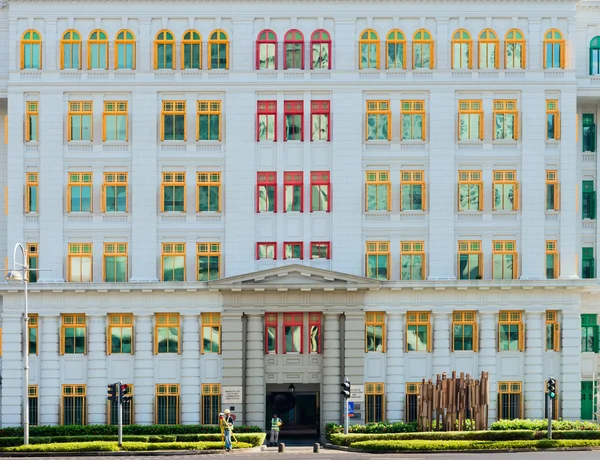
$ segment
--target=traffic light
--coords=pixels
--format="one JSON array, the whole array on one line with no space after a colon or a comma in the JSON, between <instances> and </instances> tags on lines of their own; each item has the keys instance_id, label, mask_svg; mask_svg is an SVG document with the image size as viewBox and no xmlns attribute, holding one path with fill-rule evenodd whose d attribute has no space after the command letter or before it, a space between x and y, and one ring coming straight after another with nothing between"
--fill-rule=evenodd
<instances>
[{"instance_id":1,"label":"traffic light","mask_svg":"<svg viewBox=\"0 0 600 460\"><path fill-rule=\"evenodd\" d=\"M548 394L551 399L555 399L556 395L556 380L553 378L549 378L547 382L547 392Z\"/></svg>"},{"instance_id":2,"label":"traffic light","mask_svg":"<svg viewBox=\"0 0 600 460\"><path fill-rule=\"evenodd\" d=\"M351 391L351 385L350 381L346 378L345 378L343 383L341 384L342 388L341 394L342 394L345 399L347 399L350 397Z\"/></svg>"},{"instance_id":3,"label":"traffic light","mask_svg":"<svg viewBox=\"0 0 600 460\"><path fill-rule=\"evenodd\" d=\"M118 403L117 385L118 384L114 383L108 385L108 395L107 399L111 402Z\"/></svg>"},{"instance_id":4,"label":"traffic light","mask_svg":"<svg viewBox=\"0 0 600 460\"><path fill-rule=\"evenodd\" d=\"M131 400L131 396L132 395L128 394L129 386L126 384L120 384L119 387L119 395L121 403L127 403Z\"/></svg>"}]
</instances>

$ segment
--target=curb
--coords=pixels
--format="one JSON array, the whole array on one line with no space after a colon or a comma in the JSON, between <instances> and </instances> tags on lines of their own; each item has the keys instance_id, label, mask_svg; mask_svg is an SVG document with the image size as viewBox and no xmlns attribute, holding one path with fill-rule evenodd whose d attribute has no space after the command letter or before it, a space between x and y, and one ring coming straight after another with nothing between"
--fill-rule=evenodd
<instances>
[{"instance_id":1,"label":"curb","mask_svg":"<svg viewBox=\"0 0 600 460\"><path fill-rule=\"evenodd\" d=\"M370 450L356 449L344 446L340 446L331 444L324 444L325 449L336 450L356 453L377 454L393 454L400 453L404 454L408 453L413 454L428 454L451 453L510 453L523 452L521 453L532 452L561 451L600 451L600 446L590 446L572 447L537 449L526 448L522 449L476 449L454 450L389 450L385 451L381 450Z\"/></svg>"},{"instance_id":2,"label":"curb","mask_svg":"<svg viewBox=\"0 0 600 460\"><path fill-rule=\"evenodd\" d=\"M58 457L62 458L71 457L103 457L121 456L125 457L130 456L179 456L200 455L223 454L225 450L179 450L145 451L118 451L62 452L0 452L0 458L33 457ZM241 454L249 452L257 452L261 451L260 446L249 448L232 450L229 454Z\"/></svg>"}]
</instances>

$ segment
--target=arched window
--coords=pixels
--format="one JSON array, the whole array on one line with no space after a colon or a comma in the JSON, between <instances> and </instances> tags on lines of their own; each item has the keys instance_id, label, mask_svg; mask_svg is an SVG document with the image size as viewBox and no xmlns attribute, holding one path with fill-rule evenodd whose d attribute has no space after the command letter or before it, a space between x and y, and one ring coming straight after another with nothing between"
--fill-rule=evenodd
<instances>
[{"instance_id":1,"label":"arched window","mask_svg":"<svg viewBox=\"0 0 600 460\"><path fill-rule=\"evenodd\" d=\"M526 43L524 35L519 29L510 29L505 36L505 68L510 69L526 69Z\"/></svg>"},{"instance_id":2,"label":"arched window","mask_svg":"<svg viewBox=\"0 0 600 460\"><path fill-rule=\"evenodd\" d=\"M226 33L221 30L216 30L210 33L208 44L208 65L209 69L229 69L228 56L228 38Z\"/></svg>"},{"instance_id":3,"label":"arched window","mask_svg":"<svg viewBox=\"0 0 600 460\"><path fill-rule=\"evenodd\" d=\"M108 41L106 33L101 30L95 30L90 33L88 44L88 69L108 69Z\"/></svg>"},{"instance_id":4,"label":"arched window","mask_svg":"<svg viewBox=\"0 0 600 460\"><path fill-rule=\"evenodd\" d=\"M371 29L363 31L360 37L359 48L359 69L380 69L379 45L380 46L378 33Z\"/></svg>"},{"instance_id":5,"label":"arched window","mask_svg":"<svg viewBox=\"0 0 600 460\"><path fill-rule=\"evenodd\" d=\"M489 28L480 33L478 43L479 69L497 69L499 66L499 53L498 55L499 41L495 32Z\"/></svg>"},{"instance_id":6,"label":"arched window","mask_svg":"<svg viewBox=\"0 0 600 460\"><path fill-rule=\"evenodd\" d=\"M401 30L393 30L388 33L386 43L386 68L390 68L405 69L406 67L405 63L406 53L406 41L405 36Z\"/></svg>"},{"instance_id":7,"label":"arched window","mask_svg":"<svg viewBox=\"0 0 600 460\"><path fill-rule=\"evenodd\" d=\"M311 40L311 68L318 69L331 69L331 50L332 44L330 35L327 31L320 29L312 33Z\"/></svg>"},{"instance_id":8,"label":"arched window","mask_svg":"<svg viewBox=\"0 0 600 460\"><path fill-rule=\"evenodd\" d=\"M544 69L555 69L564 68L565 63L564 54L564 44L565 44L562 33L554 28L545 33L544 38Z\"/></svg>"},{"instance_id":9,"label":"arched window","mask_svg":"<svg viewBox=\"0 0 600 460\"><path fill-rule=\"evenodd\" d=\"M259 33L256 44L256 70L275 70L277 67L277 35L271 30L264 30Z\"/></svg>"},{"instance_id":10,"label":"arched window","mask_svg":"<svg viewBox=\"0 0 600 460\"><path fill-rule=\"evenodd\" d=\"M452 69L468 69L472 68L472 41L469 32L463 29L455 31L452 37Z\"/></svg>"},{"instance_id":11,"label":"arched window","mask_svg":"<svg viewBox=\"0 0 600 460\"><path fill-rule=\"evenodd\" d=\"M285 56L284 69L304 69L304 36L298 29L289 30L285 35L284 42Z\"/></svg>"},{"instance_id":12,"label":"arched window","mask_svg":"<svg viewBox=\"0 0 600 460\"><path fill-rule=\"evenodd\" d=\"M413 36L413 69L434 69L434 43L430 32L424 29L416 31Z\"/></svg>"},{"instance_id":13,"label":"arched window","mask_svg":"<svg viewBox=\"0 0 600 460\"><path fill-rule=\"evenodd\" d=\"M117 33L115 43L115 69L135 69L136 59L136 46L134 34L129 30L122 30Z\"/></svg>"},{"instance_id":14,"label":"arched window","mask_svg":"<svg viewBox=\"0 0 600 460\"><path fill-rule=\"evenodd\" d=\"M61 69L81 69L81 36L76 30L68 30L63 35L61 42Z\"/></svg>"},{"instance_id":15,"label":"arched window","mask_svg":"<svg viewBox=\"0 0 600 460\"><path fill-rule=\"evenodd\" d=\"M42 54L41 56L42 42L41 35L35 30L28 30L23 33L21 44L21 69L42 69Z\"/></svg>"},{"instance_id":16,"label":"arched window","mask_svg":"<svg viewBox=\"0 0 600 460\"><path fill-rule=\"evenodd\" d=\"M172 32L165 30L160 30L156 36L155 43L155 69L175 69L176 56L175 55L175 41Z\"/></svg>"},{"instance_id":17,"label":"arched window","mask_svg":"<svg viewBox=\"0 0 600 460\"><path fill-rule=\"evenodd\" d=\"M181 68L184 69L201 69L202 58L201 55L201 36L199 32L195 30L189 30L184 33L181 46L182 57Z\"/></svg>"},{"instance_id":18,"label":"arched window","mask_svg":"<svg viewBox=\"0 0 600 460\"><path fill-rule=\"evenodd\" d=\"M591 40L590 45L590 69L589 71L590 75L600 75L600 36L596 36Z\"/></svg>"}]
</instances>

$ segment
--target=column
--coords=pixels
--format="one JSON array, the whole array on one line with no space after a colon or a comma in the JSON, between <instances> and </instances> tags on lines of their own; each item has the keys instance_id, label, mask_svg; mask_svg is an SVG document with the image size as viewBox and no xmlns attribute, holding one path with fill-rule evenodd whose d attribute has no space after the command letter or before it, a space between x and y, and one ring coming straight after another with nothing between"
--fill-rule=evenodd
<instances>
[{"instance_id":1,"label":"column","mask_svg":"<svg viewBox=\"0 0 600 460\"><path fill-rule=\"evenodd\" d=\"M451 312L435 312L432 314L433 318L433 374L434 379L437 374L441 374L445 372L449 375L453 369L450 369L450 359L451 343L450 339L451 321Z\"/></svg>"},{"instance_id":2,"label":"column","mask_svg":"<svg viewBox=\"0 0 600 460\"><path fill-rule=\"evenodd\" d=\"M542 56L543 33L541 30L541 23L539 18L529 18L529 29L528 33L524 31L527 36L527 67L533 70L541 70Z\"/></svg>"},{"instance_id":3,"label":"column","mask_svg":"<svg viewBox=\"0 0 600 460\"><path fill-rule=\"evenodd\" d=\"M387 331L386 335L387 339L386 358L386 420L391 421L404 421L404 395L405 391L404 376L404 327L405 313L395 312L387 312Z\"/></svg>"},{"instance_id":4,"label":"column","mask_svg":"<svg viewBox=\"0 0 600 460\"><path fill-rule=\"evenodd\" d=\"M497 419L497 389L496 356L497 352L496 341L496 332L497 312L479 312L479 322L480 328L479 335L480 339L479 358L479 375L483 372L489 372L489 392L490 396L489 407L489 424Z\"/></svg>"},{"instance_id":5,"label":"column","mask_svg":"<svg viewBox=\"0 0 600 460\"><path fill-rule=\"evenodd\" d=\"M540 419L544 418L544 400L543 395L545 394L543 368L543 356L545 345L545 312L526 312L525 323L526 321L525 335L526 339L525 354L525 378L523 391L524 405L524 414L525 418L534 419Z\"/></svg>"},{"instance_id":6,"label":"column","mask_svg":"<svg viewBox=\"0 0 600 460\"><path fill-rule=\"evenodd\" d=\"M87 386L86 390L87 398L88 424L105 424L107 421L107 385L106 340L106 325L107 319L106 315L87 315L88 327L87 378Z\"/></svg>"},{"instance_id":7,"label":"column","mask_svg":"<svg viewBox=\"0 0 600 460\"><path fill-rule=\"evenodd\" d=\"M181 424L200 424L200 403L201 385L202 381L200 373L200 340L199 319L198 315L189 315L183 315L183 334L181 370L182 374L181 381Z\"/></svg>"},{"instance_id":8,"label":"column","mask_svg":"<svg viewBox=\"0 0 600 460\"><path fill-rule=\"evenodd\" d=\"M323 371L322 388L322 422L324 427L329 422L340 423L342 406L340 387L342 381L341 368L341 358L340 315L336 313L324 313Z\"/></svg>"},{"instance_id":9,"label":"column","mask_svg":"<svg viewBox=\"0 0 600 460\"><path fill-rule=\"evenodd\" d=\"M59 351L60 315L48 315L40 314L39 319L39 330L42 336L38 338L38 350L41 354L40 358L41 366L40 385L38 389L39 421L40 425L57 425L60 423L59 418L59 412L61 393ZM5 393L5 388L3 388L3 396Z\"/></svg>"},{"instance_id":10,"label":"column","mask_svg":"<svg viewBox=\"0 0 600 460\"><path fill-rule=\"evenodd\" d=\"M244 363L243 354L243 345L245 342L243 336L243 324L241 312L233 312L225 311L222 315L221 321L222 327L222 336L221 340L222 346L221 363L222 361L222 383L223 387L230 386L243 387L243 367ZM237 421L242 424L246 424L246 420L243 412L244 404L236 407L236 411ZM228 408L223 405L223 409Z\"/></svg>"},{"instance_id":11,"label":"column","mask_svg":"<svg viewBox=\"0 0 600 460\"><path fill-rule=\"evenodd\" d=\"M248 318L246 340L246 348L247 346L245 365L246 365L245 398L245 407L246 413L245 421L247 425L257 425L264 428L265 418L265 404L266 400L264 370L264 351L263 314L250 314Z\"/></svg>"},{"instance_id":12,"label":"column","mask_svg":"<svg viewBox=\"0 0 600 460\"><path fill-rule=\"evenodd\" d=\"M153 337L152 316L148 315L136 315L134 319L135 323L135 355L134 374L135 378L134 387L135 392L134 397L135 419L136 424L147 425L154 423L154 411L153 413L155 391L154 380Z\"/></svg>"},{"instance_id":13,"label":"column","mask_svg":"<svg viewBox=\"0 0 600 460\"><path fill-rule=\"evenodd\" d=\"M364 367L365 357L365 348L364 337L365 319L364 312L351 313L345 313L344 356L344 375L341 377L347 377L352 385L364 385L364 379L365 371ZM364 423L364 421L356 421L356 423ZM351 418L349 422L354 422Z\"/></svg>"},{"instance_id":14,"label":"column","mask_svg":"<svg viewBox=\"0 0 600 460\"><path fill-rule=\"evenodd\" d=\"M2 426L21 426L22 416L23 388L24 373L23 368L22 339L23 321L22 312L14 311L7 312L5 308L2 320L2 337L3 341L2 358ZM11 296L15 301L19 300L23 300L23 294L19 292Z\"/></svg>"},{"instance_id":15,"label":"column","mask_svg":"<svg viewBox=\"0 0 600 460\"><path fill-rule=\"evenodd\" d=\"M562 408L562 418L566 420L580 420L581 382L581 321L579 312L575 311L566 311L562 313L562 339L561 374L557 379L557 387L559 398L559 403Z\"/></svg>"}]
</instances>

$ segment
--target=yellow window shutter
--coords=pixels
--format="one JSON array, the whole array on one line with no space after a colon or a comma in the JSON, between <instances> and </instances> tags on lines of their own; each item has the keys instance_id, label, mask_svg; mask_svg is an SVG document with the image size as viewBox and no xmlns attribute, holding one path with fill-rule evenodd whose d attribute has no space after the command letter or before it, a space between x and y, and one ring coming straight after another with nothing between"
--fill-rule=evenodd
<instances>
[{"instance_id":1,"label":"yellow window shutter","mask_svg":"<svg viewBox=\"0 0 600 460\"><path fill-rule=\"evenodd\" d=\"M484 210L484 188L482 183L480 184L479 185L479 210L482 211Z\"/></svg>"},{"instance_id":2,"label":"yellow window shutter","mask_svg":"<svg viewBox=\"0 0 600 460\"><path fill-rule=\"evenodd\" d=\"M514 203L514 210L519 210L519 201L520 203L519 194L519 184L517 181L515 184Z\"/></svg>"},{"instance_id":3,"label":"yellow window shutter","mask_svg":"<svg viewBox=\"0 0 600 460\"><path fill-rule=\"evenodd\" d=\"M524 352L525 350L525 326L522 322L519 325L519 351Z\"/></svg>"},{"instance_id":4,"label":"yellow window shutter","mask_svg":"<svg viewBox=\"0 0 600 460\"><path fill-rule=\"evenodd\" d=\"M427 208L427 198L426 191L427 187L426 182L423 182L422 187L422 209L424 212Z\"/></svg>"},{"instance_id":5,"label":"yellow window shutter","mask_svg":"<svg viewBox=\"0 0 600 460\"><path fill-rule=\"evenodd\" d=\"M105 204L106 190L106 186L103 184L101 188L101 212L104 213L105 211Z\"/></svg>"},{"instance_id":6,"label":"yellow window shutter","mask_svg":"<svg viewBox=\"0 0 600 460\"><path fill-rule=\"evenodd\" d=\"M423 112L422 117L422 140L425 141L426 139L426 114L427 113Z\"/></svg>"},{"instance_id":7,"label":"yellow window shutter","mask_svg":"<svg viewBox=\"0 0 600 460\"><path fill-rule=\"evenodd\" d=\"M519 268L518 253L515 252L514 255L514 260L513 267L514 265L513 275L513 279L518 279L519 277Z\"/></svg>"},{"instance_id":8,"label":"yellow window shutter","mask_svg":"<svg viewBox=\"0 0 600 460\"><path fill-rule=\"evenodd\" d=\"M427 326L427 335L428 339L427 346L427 350L428 352L432 352L432 336L431 331L432 327L430 322Z\"/></svg>"},{"instance_id":9,"label":"yellow window shutter","mask_svg":"<svg viewBox=\"0 0 600 460\"><path fill-rule=\"evenodd\" d=\"M392 190L391 182L387 184L387 188L388 206L387 204L388 211L391 211L392 201L392 197L391 188Z\"/></svg>"},{"instance_id":10,"label":"yellow window shutter","mask_svg":"<svg viewBox=\"0 0 600 460\"><path fill-rule=\"evenodd\" d=\"M556 116L556 120L555 135L556 139L559 140L561 139L561 121L560 112L557 112Z\"/></svg>"},{"instance_id":11,"label":"yellow window shutter","mask_svg":"<svg viewBox=\"0 0 600 460\"><path fill-rule=\"evenodd\" d=\"M515 140L518 140L519 138L519 114L517 113L515 113L514 128L514 136ZM498 53L496 53L496 56L498 56Z\"/></svg>"},{"instance_id":12,"label":"yellow window shutter","mask_svg":"<svg viewBox=\"0 0 600 460\"><path fill-rule=\"evenodd\" d=\"M457 186L457 210L460 211L460 183L458 183Z\"/></svg>"},{"instance_id":13,"label":"yellow window shutter","mask_svg":"<svg viewBox=\"0 0 600 460\"><path fill-rule=\"evenodd\" d=\"M560 351L561 347L560 341L561 337L560 330L560 323L557 322L555 325L554 332L554 351Z\"/></svg>"},{"instance_id":14,"label":"yellow window shutter","mask_svg":"<svg viewBox=\"0 0 600 460\"><path fill-rule=\"evenodd\" d=\"M474 352L478 352L479 350L479 343L478 328L478 324L476 323L474 323L473 328L473 350Z\"/></svg>"},{"instance_id":15,"label":"yellow window shutter","mask_svg":"<svg viewBox=\"0 0 600 460\"><path fill-rule=\"evenodd\" d=\"M560 210L560 183L556 183L555 186L555 192L554 207L556 211Z\"/></svg>"}]
</instances>

